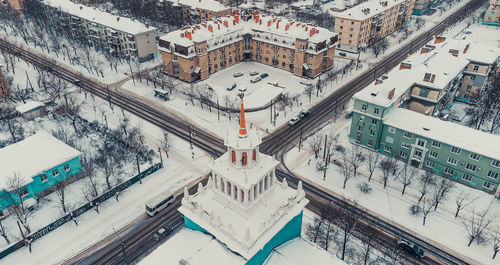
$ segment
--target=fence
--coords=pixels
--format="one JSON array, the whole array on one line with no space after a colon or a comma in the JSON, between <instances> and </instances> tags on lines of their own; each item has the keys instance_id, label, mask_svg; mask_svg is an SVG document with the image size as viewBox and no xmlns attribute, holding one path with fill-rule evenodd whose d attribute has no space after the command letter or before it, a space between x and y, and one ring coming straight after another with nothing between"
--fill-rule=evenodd
<instances>
[{"instance_id":1,"label":"fence","mask_svg":"<svg viewBox=\"0 0 500 265\"><path fill-rule=\"evenodd\" d=\"M27 241L32 242L40 238L66 223L81 215L95 206L93 205L98 205L110 198L114 196L118 193L126 189L140 180L150 175L158 170L162 167L161 162L152 166L146 170L119 185L94 199L92 201L85 204L55 221L35 232L34 232L27 236ZM25 242L23 240L12 244L7 248L0 252L0 259L25 246Z\"/></svg>"}]
</instances>

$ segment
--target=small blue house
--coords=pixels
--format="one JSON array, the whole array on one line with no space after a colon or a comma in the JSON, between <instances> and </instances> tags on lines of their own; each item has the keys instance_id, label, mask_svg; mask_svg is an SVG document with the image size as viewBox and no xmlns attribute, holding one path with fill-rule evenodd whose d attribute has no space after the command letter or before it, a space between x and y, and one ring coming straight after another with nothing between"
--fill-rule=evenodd
<instances>
[{"instance_id":1,"label":"small blue house","mask_svg":"<svg viewBox=\"0 0 500 265\"><path fill-rule=\"evenodd\" d=\"M80 152L64 143L45 131L39 131L39 132L19 142L0 149L0 216L5 214L5 210L15 203L19 204L19 197L24 201L30 199L35 199L43 194L48 193L48 189L60 182L82 171L79 155L80 157ZM20 185L11 185L14 178ZM17 190L12 189L17 186Z\"/></svg>"}]
</instances>

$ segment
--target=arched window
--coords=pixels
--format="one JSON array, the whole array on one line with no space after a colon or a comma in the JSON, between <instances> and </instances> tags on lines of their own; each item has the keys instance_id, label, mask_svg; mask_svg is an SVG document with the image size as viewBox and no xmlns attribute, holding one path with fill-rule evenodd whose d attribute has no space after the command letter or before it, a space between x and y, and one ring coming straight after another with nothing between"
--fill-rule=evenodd
<instances>
[{"instance_id":1,"label":"arched window","mask_svg":"<svg viewBox=\"0 0 500 265\"><path fill-rule=\"evenodd\" d=\"M244 152L242 154L242 165L247 165L247 154L248 153Z\"/></svg>"},{"instance_id":2,"label":"arched window","mask_svg":"<svg viewBox=\"0 0 500 265\"><path fill-rule=\"evenodd\" d=\"M229 195L230 197L231 193L231 183L229 182L227 182L227 195Z\"/></svg>"},{"instance_id":3,"label":"arched window","mask_svg":"<svg viewBox=\"0 0 500 265\"><path fill-rule=\"evenodd\" d=\"M267 190L268 188L268 179L267 174L264 178L264 190Z\"/></svg>"},{"instance_id":4,"label":"arched window","mask_svg":"<svg viewBox=\"0 0 500 265\"><path fill-rule=\"evenodd\" d=\"M254 185L254 190L253 195L254 193L254 199L257 199L257 185Z\"/></svg>"},{"instance_id":5,"label":"arched window","mask_svg":"<svg viewBox=\"0 0 500 265\"><path fill-rule=\"evenodd\" d=\"M241 189L241 202L244 202L245 197L245 193L243 189Z\"/></svg>"},{"instance_id":6,"label":"arched window","mask_svg":"<svg viewBox=\"0 0 500 265\"><path fill-rule=\"evenodd\" d=\"M238 191L237 186L233 186L234 188L234 192L233 190L234 197L233 195L235 201L236 199L237 201L237 189Z\"/></svg>"},{"instance_id":7,"label":"arched window","mask_svg":"<svg viewBox=\"0 0 500 265\"><path fill-rule=\"evenodd\" d=\"M253 161L256 161L256 149L254 149L253 152L252 157Z\"/></svg>"},{"instance_id":8,"label":"arched window","mask_svg":"<svg viewBox=\"0 0 500 265\"><path fill-rule=\"evenodd\" d=\"M220 187L223 194L225 190L224 189L224 181L221 177L220 180Z\"/></svg>"},{"instance_id":9,"label":"arched window","mask_svg":"<svg viewBox=\"0 0 500 265\"><path fill-rule=\"evenodd\" d=\"M233 164L236 160L236 154L234 150L232 152L232 162Z\"/></svg>"}]
</instances>

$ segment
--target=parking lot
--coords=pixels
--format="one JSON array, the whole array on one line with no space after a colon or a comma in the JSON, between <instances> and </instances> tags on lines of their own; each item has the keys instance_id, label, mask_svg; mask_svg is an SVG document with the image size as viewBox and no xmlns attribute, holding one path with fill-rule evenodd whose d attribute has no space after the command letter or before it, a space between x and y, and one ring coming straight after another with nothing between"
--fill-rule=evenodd
<instances>
[{"instance_id":1,"label":"parking lot","mask_svg":"<svg viewBox=\"0 0 500 265\"><path fill-rule=\"evenodd\" d=\"M291 96L302 92L305 86L301 83L312 81L299 77L295 76L290 72L255 62L243 62L218 72L209 77L208 79L201 82L201 84L207 84L213 88L219 98L222 105L226 95L233 99L235 99L239 92L239 89L246 88L246 107L253 108L263 106L282 93L287 93ZM262 80L252 83L251 80L260 76ZM234 82L236 86L233 90L228 90ZM242 76L234 77L234 73L242 73ZM251 72L256 72L259 74L252 76L250 75ZM263 78L261 76L266 73L268 76Z\"/></svg>"}]
</instances>

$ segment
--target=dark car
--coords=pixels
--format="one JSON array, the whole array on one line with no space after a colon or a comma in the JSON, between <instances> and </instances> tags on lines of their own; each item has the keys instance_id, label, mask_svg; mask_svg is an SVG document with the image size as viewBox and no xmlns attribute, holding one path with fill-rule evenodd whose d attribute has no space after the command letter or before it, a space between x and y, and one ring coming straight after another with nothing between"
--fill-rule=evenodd
<instances>
[{"instance_id":1,"label":"dark car","mask_svg":"<svg viewBox=\"0 0 500 265\"><path fill-rule=\"evenodd\" d=\"M344 52L340 52L339 55L341 56L345 56L348 55Z\"/></svg>"},{"instance_id":2,"label":"dark car","mask_svg":"<svg viewBox=\"0 0 500 265\"><path fill-rule=\"evenodd\" d=\"M154 239L157 241L158 241L163 238L169 235L173 230L173 228L169 226L165 226L157 231L154 235Z\"/></svg>"},{"instance_id":3,"label":"dark car","mask_svg":"<svg viewBox=\"0 0 500 265\"><path fill-rule=\"evenodd\" d=\"M398 242L398 247L399 247L403 250L411 254L416 256L417 258L421 258L425 257L424 251L419 246L414 243L404 239L400 239Z\"/></svg>"},{"instance_id":4,"label":"dark car","mask_svg":"<svg viewBox=\"0 0 500 265\"><path fill-rule=\"evenodd\" d=\"M269 76L267 73L262 74L260 75L262 79L263 79Z\"/></svg>"},{"instance_id":5,"label":"dark car","mask_svg":"<svg viewBox=\"0 0 500 265\"><path fill-rule=\"evenodd\" d=\"M309 115L310 112L307 110L301 110L299 114L299 117L302 119Z\"/></svg>"}]
</instances>

